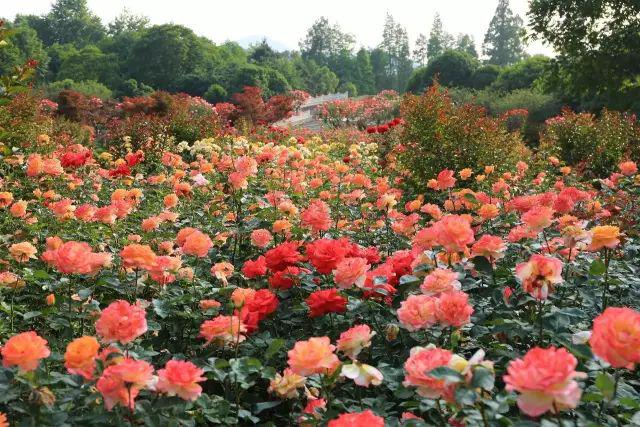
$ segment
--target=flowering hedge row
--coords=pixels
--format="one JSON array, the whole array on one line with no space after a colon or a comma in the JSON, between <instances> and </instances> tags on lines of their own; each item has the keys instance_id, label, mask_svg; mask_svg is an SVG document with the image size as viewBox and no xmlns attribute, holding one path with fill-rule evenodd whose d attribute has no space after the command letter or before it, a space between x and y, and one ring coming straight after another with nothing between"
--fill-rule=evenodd
<instances>
[{"instance_id":1,"label":"flowering hedge row","mask_svg":"<svg viewBox=\"0 0 640 427\"><path fill-rule=\"evenodd\" d=\"M640 331L637 224L640 177L634 162L624 161L610 177L592 183L552 156L534 171L525 161L514 161L511 170L475 163L426 175L419 193L404 185L407 173L396 160L397 151L379 151L379 139L418 125L413 116L394 121L393 132L330 131L319 135L296 135L274 128L256 128L243 135L235 128L189 142L149 134L150 152L128 145L109 151L109 144L43 134L4 153L0 165L0 263L0 391L0 425L305 425L353 426L438 425L627 425L638 421L640 402L636 364L640 362Z\"/></svg>"}]
</instances>

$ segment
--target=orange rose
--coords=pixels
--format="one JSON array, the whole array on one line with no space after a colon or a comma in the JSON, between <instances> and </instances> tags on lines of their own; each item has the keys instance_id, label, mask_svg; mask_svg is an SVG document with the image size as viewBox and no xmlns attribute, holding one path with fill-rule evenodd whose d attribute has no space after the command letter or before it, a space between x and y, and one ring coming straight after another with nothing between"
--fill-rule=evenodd
<instances>
[{"instance_id":1,"label":"orange rose","mask_svg":"<svg viewBox=\"0 0 640 427\"><path fill-rule=\"evenodd\" d=\"M64 357L65 361L65 366L70 373L80 375L88 380L92 379L95 368L95 362L100 346L96 338L92 336L84 336L74 340L68 344Z\"/></svg>"},{"instance_id":2,"label":"orange rose","mask_svg":"<svg viewBox=\"0 0 640 427\"><path fill-rule=\"evenodd\" d=\"M606 247L612 249L616 247L620 242L619 238L620 236L620 231L618 227L614 226L596 226L590 230L592 238L590 247L588 248L592 251L596 251Z\"/></svg>"},{"instance_id":3,"label":"orange rose","mask_svg":"<svg viewBox=\"0 0 640 427\"><path fill-rule=\"evenodd\" d=\"M132 244L124 247L120 254L122 258L124 266L127 268L139 268L148 269L152 268L155 263L156 255L148 245Z\"/></svg>"},{"instance_id":4,"label":"orange rose","mask_svg":"<svg viewBox=\"0 0 640 427\"><path fill-rule=\"evenodd\" d=\"M50 351L47 345L47 341L38 335L33 330L15 335L9 339L0 351L2 355L4 367L18 366L23 371L31 371L36 369L41 359L46 358L50 355Z\"/></svg>"}]
</instances>

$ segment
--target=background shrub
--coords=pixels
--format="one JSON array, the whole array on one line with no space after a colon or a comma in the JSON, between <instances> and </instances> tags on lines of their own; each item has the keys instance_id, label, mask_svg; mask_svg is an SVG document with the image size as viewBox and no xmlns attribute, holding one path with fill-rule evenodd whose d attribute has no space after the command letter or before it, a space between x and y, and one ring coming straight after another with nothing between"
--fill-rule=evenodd
<instances>
[{"instance_id":1,"label":"background shrub","mask_svg":"<svg viewBox=\"0 0 640 427\"><path fill-rule=\"evenodd\" d=\"M475 170L486 165L495 165L497 170L506 170L514 166L517 161L528 154L518 132L508 133L505 118L494 118L487 115L485 109L479 106L468 104L456 105L446 91L435 85L421 96L407 96L401 106L401 113L406 122L402 140L405 150L400 156L401 163L412 173L414 181L420 185L425 185L428 179L432 178L445 168L460 170L467 167Z\"/></svg>"},{"instance_id":2,"label":"background shrub","mask_svg":"<svg viewBox=\"0 0 640 427\"><path fill-rule=\"evenodd\" d=\"M640 138L640 127L635 116L624 113L604 110L600 117L587 113L577 113L565 108L560 116L547 121L547 125L540 136L540 150L542 155L554 155L562 159L569 164L597 176L604 176L616 170L620 161L627 157L638 159L638 145Z\"/></svg>"}]
</instances>

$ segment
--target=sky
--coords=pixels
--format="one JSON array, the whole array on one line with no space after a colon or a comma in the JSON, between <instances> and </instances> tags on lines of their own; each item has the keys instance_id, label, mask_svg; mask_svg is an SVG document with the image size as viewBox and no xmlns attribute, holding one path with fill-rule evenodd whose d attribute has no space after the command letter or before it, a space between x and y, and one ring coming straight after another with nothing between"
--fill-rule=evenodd
<instances>
[{"instance_id":1,"label":"sky","mask_svg":"<svg viewBox=\"0 0 640 427\"><path fill-rule=\"evenodd\" d=\"M499 0L315 0L309 1L287 0L88 0L89 8L107 24L125 8L134 13L146 15L153 24L174 23L186 26L217 43L232 40L238 41L265 36L289 49L298 49L298 43L315 20L324 15L332 22L339 24L342 29L356 36L357 46L374 47L380 43L386 12L391 13L397 22L405 26L412 44L420 32L428 35L435 14L439 13L446 31L453 34L468 33L474 37L478 50L480 50L484 36ZM17 14L44 14L49 10L52 0L0 0L0 15L11 19ZM528 0L511 0L511 9L526 21ZM552 50L538 41L526 47L529 54L541 53L551 55Z\"/></svg>"}]
</instances>

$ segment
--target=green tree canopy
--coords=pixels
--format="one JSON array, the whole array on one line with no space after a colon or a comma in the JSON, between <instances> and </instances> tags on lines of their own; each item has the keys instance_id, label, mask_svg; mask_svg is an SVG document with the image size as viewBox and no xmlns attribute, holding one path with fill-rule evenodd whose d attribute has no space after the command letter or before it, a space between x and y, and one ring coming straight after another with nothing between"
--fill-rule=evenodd
<instances>
[{"instance_id":1,"label":"green tree canopy","mask_svg":"<svg viewBox=\"0 0 640 427\"><path fill-rule=\"evenodd\" d=\"M435 78L443 86L455 87L456 86L467 87L471 85L471 78L475 69L478 67L478 61L467 53L455 50L447 50L438 57L434 59L425 67L415 70L410 79L407 86L407 90L415 93L419 93L423 92L425 88L431 85Z\"/></svg>"}]
</instances>

